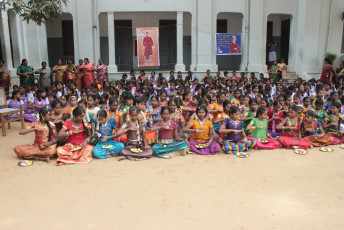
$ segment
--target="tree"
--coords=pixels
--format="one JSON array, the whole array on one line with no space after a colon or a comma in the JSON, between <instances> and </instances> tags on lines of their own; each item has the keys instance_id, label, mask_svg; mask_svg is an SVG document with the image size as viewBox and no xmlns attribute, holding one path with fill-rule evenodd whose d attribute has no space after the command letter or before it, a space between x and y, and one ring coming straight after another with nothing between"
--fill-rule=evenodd
<instances>
[{"instance_id":1,"label":"tree","mask_svg":"<svg viewBox=\"0 0 344 230\"><path fill-rule=\"evenodd\" d=\"M31 20L38 25L45 23L54 19L62 16L63 12L62 5L67 5L68 0L22 0L24 1L16 0L0 0L0 9L7 9L12 10L17 14L19 14L22 18L28 22Z\"/></svg>"}]
</instances>

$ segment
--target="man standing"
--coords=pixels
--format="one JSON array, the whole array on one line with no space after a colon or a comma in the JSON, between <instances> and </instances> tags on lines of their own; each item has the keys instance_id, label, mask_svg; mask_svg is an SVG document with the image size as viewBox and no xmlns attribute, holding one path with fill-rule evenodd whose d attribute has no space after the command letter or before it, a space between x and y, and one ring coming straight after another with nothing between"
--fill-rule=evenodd
<instances>
[{"instance_id":1,"label":"man standing","mask_svg":"<svg viewBox=\"0 0 344 230\"><path fill-rule=\"evenodd\" d=\"M150 56L154 54L153 53L154 44L153 40L150 36L149 32L146 32L146 36L143 40L144 52L145 61L149 61L150 60Z\"/></svg>"}]
</instances>

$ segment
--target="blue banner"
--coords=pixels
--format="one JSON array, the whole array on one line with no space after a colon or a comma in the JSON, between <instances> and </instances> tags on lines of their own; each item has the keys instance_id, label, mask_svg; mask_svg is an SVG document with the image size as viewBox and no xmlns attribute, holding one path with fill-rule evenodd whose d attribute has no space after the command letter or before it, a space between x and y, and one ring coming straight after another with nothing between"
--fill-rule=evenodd
<instances>
[{"instance_id":1,"label":"blue banner","mask_svg":"<svg viewBox=\"0 0 344 230\"><path fill-rule=\"evenodd\" d=\"M242 54L241 43L241 34L231 34L218 33L216 36L215 40L216 42L216 54L219 55L240 55Z\"/></svg>"}]
</instances>

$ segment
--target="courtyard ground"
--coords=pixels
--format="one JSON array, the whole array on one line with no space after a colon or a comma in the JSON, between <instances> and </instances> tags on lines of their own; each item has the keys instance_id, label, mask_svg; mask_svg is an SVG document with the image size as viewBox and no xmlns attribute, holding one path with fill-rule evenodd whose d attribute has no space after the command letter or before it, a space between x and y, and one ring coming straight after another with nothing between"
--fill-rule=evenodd
<instances>
[{"instance_id":1,"label":"courtyard ground","mask_svg":"<svg viewBox=\"0 0 344 230\"><path fill-rule=\"evenodd\" d=\"M33 134L18 136L19 124L15 123L6 137L0 137L0 230L41 229L47 230L128 229L255 229L344 229L344 150L334 145L334 152L323 153L316 149L310 150L308 155L300 156L289 150L280 149L272 151L250 151L251 157L246 159L240 159L232 155L218 154L211 156L188 155L167 160L154 158L144 161L117 161L118 158L99 160L95 159L88 164L57 166L54 159L48 164L44 162L35 162L33 166L22 168L17 166L18 159L13 151L15 145L33 143Z\"/></svg>"}]
</instances>

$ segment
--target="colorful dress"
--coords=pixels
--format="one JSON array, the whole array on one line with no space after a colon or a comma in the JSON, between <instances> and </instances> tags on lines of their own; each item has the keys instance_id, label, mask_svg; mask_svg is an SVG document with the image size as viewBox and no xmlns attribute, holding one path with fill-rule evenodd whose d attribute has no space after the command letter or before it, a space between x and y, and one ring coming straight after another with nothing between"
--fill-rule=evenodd
<instances>
[{"instance_id":1,"label":"colorful dress","mask_svg":"<svg viewBox=\"0 0 344 230\"><path fill-rule=\"evenodd\" d=\"M116 121L117 128L120 128L120 119L123 115L123 112L118 110L118 112L117 110L115 114L114 114L108 109L107 111L106 109L107 117L108 120L113 118L113 119L117 120Z\"/></svg>"},{"instance_id":2,"label":"colorful dress","mask_svg":"<svg viewBox=\"0 0 344 230\"><path fill-rule=\"evenodd\" d=\"M246 135L249 135L249 131L247 131L247 128L248 124L252 121L250 120L246 121L243 121L243 128L245 132ZM243 115L244 116L249 118L253 117L253 112L250 110L248 110L244 112Z\"/></svg>"},{"instance_id":3,"label":"colorful dress","mask_svg":"<svg viewBox=\"0 0 344 230\"><path fill-rule=\"evenodd\" d=\"M159 131L157 144L155 144L152 148L153 152L159 157L164 158L170 158L174 156L185 156L189 151L188 144L184 141L180 142L176 142L174 139L174 134L177 129L178 129L178 125L174 122L169 122L168 126L165 126L162 121L157 122L157 126L170 128L168 130L166 129L161 128Z\"/></svg>"},{"instance_id":4,"label":"colorful dress","mask_svg":"<svg viewBox=\"0 0 344 230\"><path fill-rule=\"evenodd\" d=\"M340 127L340 126L343 122L343 119L339 117L339 118L332 115L327 115L325 119L328 123L332 123L336 122L337 124L336 126L332 126L328 127L325 131L327 136L333 137L333 140L332 145L336 145L339 144L344 143L344 137L342 133L340 131L339 133Z\"/></svg>"},{"instance_id":5,"label":"colorful dress","mask_svg":"<svg viewBox=\"0 0 344 230\"><path fill-rule=\"evenodd\" d=\"M310 146L310 142L302 140L299 140L298 136L298 132L301 126L301 122L299 117L298 116L296 124L292 123L292 119L288 118L285 119L281 122L285 128L282 132L278 138L278 140L282 145L284 148L289 149L293 147L297 147L303 149L308 149ZM294 130L288 129L288 127L297 127Z\"/></svg>"},{"instance_id":6,"label":"colorful dress","mask_svg":"<svg viewBox=\"0 0 344 230\"><path fill-rule=\"evenodd\" d=\"M277 141L273 139L267 137L267 133L268 123L267 119L264 119L262 123L258 118L255 118L251 120L250 124L253 126L264 126L264 128L257 128L251 131L251 135L247 137L250 138L255 139L257 143L256 142L256 146L257 148L268 149L276 149L280 147L280 143ZM262 143L260 140L262 139L266 139L269 141L266 143Z\"/></svg>"},{"instance_id":7,"label":"colorful dress","mask_svg":"<svg viewBox=\"0 0 344 230\"><path fill-rule=\"evenodd\" d=\"M45 107L49 104L48 99L43 99L40 101L36 98L34 98L34 102L35 106L38 106ZM37 112L41 109L37 107L35 107L34 111Z\"/></svg>"},{"instance_id":8,"label":"colorful dress","mask_svg":"<svg viewBox=\"0 0 344 230\"><path fill-rule=\"evenodd\" d=\"M34 122L27 126L27 130L28 129L36 128L43 129L45 130L38 130L34 131L35 133L35 140L33 145L25 145L15 146L14 150L18 157L21 158L32 159L36 157L49 157L49 158L53 157L56 153L56 144L54 144L45 149L41 148L43 147L41 146L49 141L49 129L47 125L47 124L42 125L40 122ZM57 132L56 131L55 125L51 122L50 121L51 133L50 141L54 141L54 139L53 134Z\"/></svg>"},{"instance_id":9,"label":"colorful dress","mask_svg":"<svg viewBox=\"0 0 344 230\"><path fill-rule=\"evenodd\" d=\"M74 80L72 81L76 82L76 75L74 71L75 69L75 64L70 64L72 65L66 65L67 69L66 67L66 72L65 76L66 74L65 81L64 81L66 85L69 80Z\"/></svg>"},{"instance_id":10,"label":"colorful dress","mask_svg":"<svg viewBox=\"0 0 344 230\"><path fill-rule=\"evenodd\" d=\"M205 130L205 132L195 132L189 142L190 146L190 151L199 154L203 155L207 155L211 154L212 155L219 151L220 147L216 140L213 140L208 148L197 148L196 145L208 143L210 138L210 129L214 127L213 126L212 122L206 119L202 125L198 119L196 120L192 120L189 125L190 125L191 129Z\"/></svg>"},{"instance_id":11,"label":"colorful dress","mask_svg":"<svg viewBox=\"0 0 344 230\"><path fill-rule=\"evenodd\" d=\"M321 123L317 120L316 119L311 123L313 124L308 124L308 123L304 121L301 125L303 138L305 141L309 141L312 147L319 147L324 146L331 145L333 141L333 137L327 135L323 136L316 136L318 133L319 135L318 130L321 126ZM306 131L305 130L310 128L313 130L312 132Z\"/></svg>"},{"instance_id":12,"label":"colorful dress","mask_svg":"<svg viewBox=\"0 0 344 230\"><path fill-rule=\"evenodd\" d=\"M250 148L253 148L256 144L256 140L254 139L249 138L247 142L244 142L240 139L242 139L242 133L234 133L230 132L232 133L227 133L226 138L227 139L223 141L224 146L223 147L226 153L229 154L233 154L235 155L244 151L246 151ZM222 125L227 129L243 130L242 129L242 123L240 120L234 121L228 118L227 118L223 121Z\"/></svg>"},{"instance_id":13,"label":"colorful dress","mask_svg":"<svg viewBox=\"0 0 344 230\"><path fill-rule=\"evenodd\" d=\"M138 121L138 125L134 125L131 121L127 121L122 125L121 129L133 128L138 130L136 130L127 132L127 139L125 148L121 150L120 154L127 158L128 159L149 158L152 156L153 152L151 148L150 148L143 150L143 142L142 135L144 135L145 129L145 125ZM131 149L142 149L142 152L138 153L131 151Z\"/></svg>"},{"instance_id":14,"label":"colorful dress","mask_svg":"<svg viewBox=\"0 0 344 230\"><path fill-rule=\"evenodd\" d=\"M271 110L270 111L268 110L269 123L268 124L268 131L271 136L275 138L276 137L282 132L276 129L276 128L283 119L284 117L284 112L281 111L281 112L276 113L275 111ZM280 119L273 119L274 117L278 117Z\"/></svg>"},{"instance_id":15,"label":"colorful dress","mask_svg":"<svg viewBox=\"0 0 344 230\"><path fill-rule=\"evenodd\" d=\"M57 154L58 156L57 161L57 165L71 164L78 163L89 163L92 159L92 152L94 148L93 146L88 144L82 148L78 150L74 151L76 147L80 147L80 146L88 137L88 135L83 132L79 132L81 133L75 133L69 136L68 135L68 139L67 143L63 146L57 148ZM82 124L81 123L80 127L75 127L72 122L72 120L69 120L64 123L63 127L67 131L84 130L84 125ZM90 125L87 121L83 121L88 129L90 129Z\"/></svg>"},{"instance_id":16,"label":"colorful dress","mask_svg":"<svg viewBox=\"0 0 344 230\"><path fill-rule=\"evenodd\" d=\"M124 144L120 142L116 142L112 139L108 139L107 141L103 142L101 142L101 138L105 136L112 136L115 132L114 133L116 126L116 120L114 119L108 119L107 122L104 126L98 123L98 121L95 122L95 130L102 136L98 137L96 137L98 141L97 145L94 147L93 154L94 157L102 159L105 159L112 155L110 154L112 153L119 154L122 149L124 148ZM107 144L109 148L104 148Z\"/></svg>"},{"instance_id":17,"label":"colorful dress","mask_svg":"<svg viewBox=\"0 0 344 230\"><path fill-rule=\"evenodd\" d=\"M109 78L107 72L106 74L107 66L105 65L96 65L97 70L98 69L97 73L97 77L99 81L99 83L102 87L103 85L104 80L110 81L109 80Z\"/></svg>"},{"instance_id":18,"label":"colorful dress","mask_svg":"<svg viewBox=\"0 0 344 230\"><path fill-rule=\"evenodd\" d=\"M314 111L317 116L316 117L317 121L318 120L321 124L327 115L326 111L324 110L323 109L320 113L316 111Z\"/></svg>"}]
</instances>

